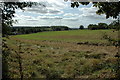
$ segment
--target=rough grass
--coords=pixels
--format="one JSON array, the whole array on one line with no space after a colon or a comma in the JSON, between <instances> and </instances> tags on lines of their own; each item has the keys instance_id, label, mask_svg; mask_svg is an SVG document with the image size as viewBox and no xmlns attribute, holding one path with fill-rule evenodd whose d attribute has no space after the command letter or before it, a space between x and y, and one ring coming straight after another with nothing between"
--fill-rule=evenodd
<instances>
[{"instance_id":1,"label":"rough grass","mask_svg":"<svg viewBox=\"0 0 120 80\"><path fill-rule=\"evenodd\" d=\"M9 69L10 77L13 78L19 78L20 76L19 71L19 67L17 59L17 55L15 51L19 52L18 46L21 42L21 47L22 45L20 56L22 57L22 61L23 71L24 78L46 78L50 79L57 78L83 78L81 79L88 78L102 78L100 79L107 78L115 78L115 71L117 62L115 57L117 50L114 46L104 46L84 45L79 45L73 42L79 41L77 42L81 41L79 39L87 40L89 41L93 39L99 40L98 37L101 38L101 34L104 32L110 34L113 32L110 30L98 30L93 31L85 30L80 30L74 31L76 30L72 31L64 31L48 32L44 32L40 33L23 35L11 36L10 39L7 40L7 43L9 47L11 53L8 58L9 62ZM117 35L113 34L111 35L115 36ZM70 38L71 36L71 40L66 38Z\"/></svg>"}]
</instances>

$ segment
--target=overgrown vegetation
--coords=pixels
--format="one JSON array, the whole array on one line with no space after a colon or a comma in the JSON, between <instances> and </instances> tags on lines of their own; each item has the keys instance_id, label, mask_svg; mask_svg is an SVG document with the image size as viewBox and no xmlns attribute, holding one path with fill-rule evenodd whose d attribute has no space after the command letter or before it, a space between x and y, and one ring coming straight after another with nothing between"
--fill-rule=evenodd
<instances>
[{"instance_id":1,"label":"overgrown vegetation","mask_svg":"<svg viewBox=\"0 0 120 80\"><path fill-rule=\"evenodd\" d=\"M119 77L119 73L118 68L119 70L119 63L118 65L119 59L119 55L116 46L112 45L107 46L107 45L96 46L94 45L87 45L88 43L93 40L94 44L96 41L101 42L101 40L99 41L96 36L92 34L93 35L89 34L92 33L88 31L82 32L81 30L81 36L77 35L76 37L76 32L78 35L78 31L76 31L70 34L65 34L69 31L61 32L63 31L59 32L60 28L54 29L58 31L58 32L51 32L47 37L48 33L35 34L15 36L16 37L8 37L10 38L6 40L8 41L3 41L3 72L3 78L20 78L21 80L24 78L45 78L49 79L62 78L83 78L81 79L88 78L97 78L101 79L108 78L115 78ZM21 2L20 3L16 2L12 2L8 3L3 3L4 7L2 10L3 16L2 23L4 31L5 31L3 35L4 36L9 34L9 30L8 27L11 27L13 22L12 17L14 17L15 9L19 9L18 8L22 9L25 7L31 7L33 3L29 3ZM113 17L113 18L117 18L119 14L120 11L119 6L120 8L119 2L117 3L108 3L110 2L102 3L96 2L95 1L94 6L99 8L99 9L96 14L106 14L106 18ZM116 41L120 40L118 39L112 39L117 36L113 34L115 33L112 33L112 38L111 38L106 35L103 37L106 39L110 42L116 42L115 45L117 44L117 48L120 45ZM72 4L71 2L71 7L76 7L80 6L78 2L73 2ZM73 43L79 41L78 39L82 39L84 40L80 40L86 44L86 45L84 45L80 43ZM89 2L84 2L80 4L86 5L90 3ZM118 28L114 28L119 30L119 26L115 26ZM23 46L21 47L20 48L21 44L21 41ZM96 29L96 25L91 25L94 26ZM104 25L102 28L106 28ZM101 23L100 26L102 26ZM89 41L84 41L87 40Z\"/></svg>"},{"instance_id":2,"label":"overgrown vegetation","mask_svg":"<svg viewBox=\"0 0 120 80\"><path fill-rule=\"evenodd\" d=\"M68 39L65 40L67 41L64 41L59 38L56 40L49 40L52 39L54 35L55 36L65 35L68 36L67 34L72 35L71 38L79 33L77 29L77 34L74 30L71 34L71 31L63 31L49 32L37 33L33 34L21 35L14 36L8 37L11 39L7 39L7 44L9 47L11 54L7 57L9 57L8 60L9 66L8 64L9 73L12 75L9 75L9 78L20 78L21 76L21 71L22 71L23 77L24 78L37 78L58 79L58 80L61 78L82 78L80 79L89 78L102 78L100 79L109 78L116 78L116 71L117 58L115 57L117 50L114 46L105 46L107 45L98 46L83 44L79 45L74 43ZM43 40L39 40L35 38L33 39L29 39L29 35L32 37L34 36L35 37L41 36L43 37L47 35L48 33L50 37L51 35L51 38ZM90 32L92 30L83 30L79 30L80 34L78 35L83 35L83 34L87 36L88 34L93 32L94 34L91 35L91 37L94 36L95 33L94 31ZM106 33L110 34L109 31L105 30ZM100 35L99 33L98 35L102 37L101 33ZM77 37L74 37L75 39L76 41ZM99 32L98 29L96 32ZM22 60L22 63L19 62ZM21 70L20 65L22 68L22 70ZM115 33L113 36L116 35ZM111 33L112 31L112 30L110 31ZM26 37L26 38L23 37L27 36ZM65 36L64 39L66 38Z\"/></svg>"}]
</instances>

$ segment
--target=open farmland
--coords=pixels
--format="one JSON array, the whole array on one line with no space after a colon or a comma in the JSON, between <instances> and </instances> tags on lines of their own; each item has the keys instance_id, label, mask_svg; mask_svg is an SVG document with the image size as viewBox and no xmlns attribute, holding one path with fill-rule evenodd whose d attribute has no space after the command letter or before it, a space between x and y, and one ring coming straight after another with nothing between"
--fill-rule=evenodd
<instances>
[{"instance_id":1,"label":"open farmland","mask_svg":"<svg viewBox=\"0 0 120 80\"><path fill-rule=\"evenodd\" d=\"M12 78L16 78L20 77L18 57L19 56L21 57L22 69L23 74L24 78L83 78L103 78L101 79L108 78L115 78L116 70L117 59L115 56L118 50L115 46L110 45L110 43L102 38L102 37L105 33L116 39L118 38L118 33L117 31L113 32L112 30L72 30L70 31L59 31L47 32L43 32L31 34L22 35L10 36L10 39L7 39L6 38L10 53L8 56L9 62L8 61L9 76Z\"/></svg>"},{"instance_id":2,"label":"open farmland","mask_svg":"<svg viewBox=\"0 0 120 80\"><path fill-rule=\"evenodd\" d=\"M33 40L44 40L51 41L49 40L53 41L57 41L70 42L84 42L89 41L87 42L97 43L95 42L101 43L101 42L105 43L106 41L102 39L102 36L106 33L111 36L115 38L118 38L118 32L112 32L112 30L92 30L94 31L88 30L73 30L69 31L59 31L45 32L31 34L21 35L13 36L16 38L24 39L28 40L26 39Z\"/></svg>"}]
</instances>

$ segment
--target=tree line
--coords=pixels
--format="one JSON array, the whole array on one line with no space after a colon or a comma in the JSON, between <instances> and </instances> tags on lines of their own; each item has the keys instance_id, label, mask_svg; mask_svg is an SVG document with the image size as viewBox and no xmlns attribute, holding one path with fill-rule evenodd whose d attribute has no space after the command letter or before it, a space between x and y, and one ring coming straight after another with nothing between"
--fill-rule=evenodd
<instances>
[{"instance_id":1,"label":"tree line","mask_svg":"<svg viewBox=\"0 0 120 80\"><path fill-rule=\"evenodd\" d=\"M52 31L58 31L71 30L75 30L72 28L67 27L69 26L49 26L39 27L41 26L37 27L28 27L25 26L21 27L13 27L7 28L7 32L8 30L10 35L25 34L35 33L39 32ZM92 30L107 29L114 29L119 30L120 27L118 26L120 26L118 21L117 20L112 22L109 24L109 25L105 23L91 24L88 25L86 29ZM85 29L83 25L80 25L79 29L82 29L80 30Z\"/></svg>"},{"instance_id":2,"label":"tree line","mask_svg":"<svg viewBox=\"0 0 120 80\"><path fill-rule=\"evenodd\" d=\"M92 24L90 24L87 26L89 30L93 30L104 29L114 29L119 30L120 29L119 25L120 27L118 20L114 20L116 21L111 22L109 25L105 23ZM84 29L84 26L82 25L80 25L79 29Z\"/></svg>"},{"instance_id":3,"label":"tree line","mask_svg":"<svg viewBox=\"0 0 120 80\"><path fill-rule=\"evenodd\" d=\"M9 33L9 35L13 35L22 34L27 34L40 32L51 31L59 31L70 30L70 28L66 26L57 26L43 27L27 27L23 26L25 27L11 27Z\"/></svg>"}]
</instances>

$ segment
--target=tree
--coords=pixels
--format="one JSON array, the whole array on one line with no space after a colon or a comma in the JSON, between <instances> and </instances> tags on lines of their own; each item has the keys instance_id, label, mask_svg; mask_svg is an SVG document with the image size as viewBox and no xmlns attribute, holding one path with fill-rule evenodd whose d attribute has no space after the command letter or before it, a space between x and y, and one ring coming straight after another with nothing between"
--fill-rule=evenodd
<instances>
[{"instance_id":1,"label":"tree","mask_svg":"<svg viewBox=\"0 0 120 80\"><path fill-rule=\"evenodd\" d=\"M12 17L13 19L15 12L16 9L19 9L24 10L25 7L31 7L32 5L36 5L36 3L34 2L1 2L0 5L0 9L1 13L0 14L2 14L2 19L1 17L2 23L2 36L6 36L5 37L10 33L10 27L14 26L12 25L14 21L13 21ZM2 68L3 68L2 71L2 78L5 79L9 78L9 76L8 71L9 73L8 69L7 65L8 67L8 57L10 53L10 49L9 49L5 39L1 40L3 41L2 44L3 42L2 47L2 57L3 55L2 61L2 65L3 63ZM21 74L21 80L23 80L23 76ZM1 7L2 6L4 7Z\"/></svg>"},{"instance_id":2,"label":"tree","mask_svg":"<svg viewBox=\"0 0 120 80\"><path fill-rule=\"evenodd\" d=\"M114 18L118 18L118 17L120 13L120 8L119 10L120 6L120 1L118 2L109 2L105 1L107 2L91 2L93 3L93 7L95 7L100 8L95 12L100 15L103 14L107 15L106 16L106 18L113 17ZM72 2L71 5L71 7L75 8L73 7L79 7L80 4L84 5L88 5L90 3L88 2Z\"/></svg>"},{"instance_id":3,"label":"tree","mask_svg":"<svg viewBox=\"0 0 120 80\"><path fill-rule=\"evenodd\" d=\"M1 8L2 14L2 27L3 31L2 29L3 33L3 36L5 36L9 34L9 30L7 30L11 28L10 27L14 26L12 25L14 21L15 22L12 18L14 17L14 16L16 8L17 9L25 10L23 9L26 7L31 7L32 5L36 5L38 4L35 2L3 2L0 4L4 7ZM45 5L38 3L40 5L41 5L45 7Z\"/></svg>"},{"instance_id":4,"label":"tree","mask_svg":"<svg viewBox=\"0 0 120 80\"><path fill-rule=\"evenodd\" d=\"M119 6L120 8L120 1L116 2L109 2L106 0L106 2L98 2L100 1L96 2L92 2L93 3L93 7L97 7L99 9L95 12L99 15L104 14L106 15L106 19L108 19L110 17L117 19L118 25L116 26L119 31L120 27L120 22L119 24L120 20L119 19L120 11ZM90 2L80 2L76 1L78 2L71 2L71 7L74 7L72 8L77 7L78 8L80 4L84 5L88 5Z\"/></svg>"},{"instance_id":5,"label":"tree","mask_svg":"<svg viewBox=\"0 0 120 80\"><path fill-rule=\"evenodd\" d=\"M119 24L120 22L119 20L116 20L114 21L109 24L109 28L112 29L114 29L119 30L120 28L119 26L120 26L120 24ZM119 22L118 22L118 21L119 21Z\"/></svg>"},{"instance_id":6,"label":"tree","mask_svg":"<svg viewBox=\"0 0 120 80\"><path fill-rule=\"evenodd\" d=\"M95 24L89 24L88 27L88 29L93 30L99 29L97 28L99 27Z\"/></svg>"},{"instance_id":7,"label":"tree","mask_svg":"<svg viewBox=\"0 0 120 80\"><path fill-rule=\"evenodd\" d=\"M26 3L28 2L24 3L26 2L4 2L0 4L4 6L1 8L2 12L2 27L3 31L2 29L3 33L3 36L7 35L9 32L7 29L7 28L11 27L13 22L12 18L13 18L15 13L15 9L18 9L19 8L23 10L24 7L30 7L33 5L30 3Z\"/></svg>"},{"instance_id":8,"label":"tree","mask_svg":"<svg viewBox=\"0 0 120 80\"><path fill-rule=\"evenodd\" d=\"M51 29L54 31L58 31L69 30L69 27L65 26L51 26Z\"/></svg>"},{"instance_id":9,"label":"tree","mask_svg":"<svg viewBox=\"0 0 120 80\"><path fill-rule=\"evenodd\" d=\"M82 25L81 24L79 29L84 29L84 26Z\"/></svg>"},{"instance_id":10,"label":"tree","mask_svg":"<svg viewBox=\"0 0 120 80\"><path fill-rule=\"evenodd\" d=\"M108 29L108 25L105 23L98 23L98 29Z\"/></svg>"}]
</instances>

